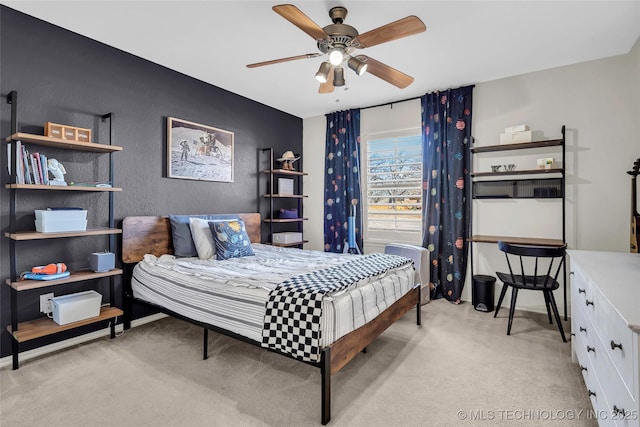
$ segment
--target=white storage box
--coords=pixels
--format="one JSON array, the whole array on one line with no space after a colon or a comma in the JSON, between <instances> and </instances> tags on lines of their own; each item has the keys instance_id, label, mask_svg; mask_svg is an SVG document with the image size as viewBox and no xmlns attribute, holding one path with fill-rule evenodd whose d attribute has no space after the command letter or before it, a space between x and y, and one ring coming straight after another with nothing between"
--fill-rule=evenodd
<instances>
[{"instance_id":1,"label":"white storage box","mask_svg":"<svg viewBox=\"0 0 640 427\"><path fill-rule=\"evenodd\" d=\"M52 303L53 319L56 324L63 325L82 320L99 316L102 299L102 295L94 291L87 291L51 298Z\"/></svg>"},{"instance_id":2,"label":"white storage box","mask_svg":"<svg viewBox=\"0 0 640 427\"><path fill-rule=\"evenodd\" d=\"M505 133L512 133L516 132L527 131L529 130L529 126L524 124L520 124L522 125L518 125L507 127L505 129Z\"/></svg>"},{"instance_id":3,"label":"white storage box","mask_svg":"<svg viewBox=\"0 0 640 427\"><path fill-rule=\"evenodd\" d=\"M278 178L278 194L285 195L293 195L294 193L294 183L293 179L283 178Z\"/></svg>"},{"instance_id":4,"label":"white storage box","mask_svg":"<svg viewBox=\"0 0 640 427\"><path fill-rule=\"evenodd\" d=\"M504 133L500 134L500 144L507 144L525 142L532 142L532 131L522 131L520 132Z\"/></svg>"},{"instance_id":5,"label":"white storage box","mask_svg":"<svg viewBox=\"0 0 640 427\"><path fill-rule=\"evenodd\" d=\"M73 209L67 210L61 209L63 210L35 210L35 219L48 221L53 220L86 220L87 214L87 210L77 210Z\"/></svg>"},{"instance_id":6,"label":"white storage box","mask_svg":"<svg viewBox=\"0 0 640 427\"><path fill-rule=\"evenodd\" d=\"M82 231L86 230L87 220L66 220L44 221L36 220L35 223L36 227L36 231L41 232L61 232Z\"/></svg>"},{"instance_id":7,"label":"white storage box","mask_svg":"<svg viewBox=\"0 0 640 427\"><path fill-rule=\"evenodd\" d=\"M87 222L86 218L87 212L86 210L35 210L35 220L36 230L39 232L58 232L81 231L86 231Z\"/></svg>"},{"instance_id":8,"label":"white storage box","mask_svg":"<svg viewBox=\"0 0 640 427\"><path fill-rule=\"evenodd\" d=\"M281 232L279 233L273 233L273 243L280 244L286 244L300 242L302 241L302 233L298 232Z\"/></svg>"}]
</instances>

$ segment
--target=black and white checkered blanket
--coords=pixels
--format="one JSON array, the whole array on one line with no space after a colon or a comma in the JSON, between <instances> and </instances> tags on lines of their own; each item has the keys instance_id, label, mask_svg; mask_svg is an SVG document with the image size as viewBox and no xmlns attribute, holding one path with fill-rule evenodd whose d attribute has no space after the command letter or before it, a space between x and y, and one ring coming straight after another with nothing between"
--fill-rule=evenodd
<instances>
[{"instance_id":1,"label":"black and white checkered blanket","mask_svg":"<svg viewBox=\"0 0 640 427\"><path fill-rule=\"evenodd\" d=\"M261 346L282 352L304 361L317 361L320 352L322 301L324 295L345 289L364 278L376 276L389 270L406 264L413 263L411 259L394 255L375 253L374 254L359 256L341 265L296 276L284 281L271 291L267 302Z\"/></svg>"}]
</instances>

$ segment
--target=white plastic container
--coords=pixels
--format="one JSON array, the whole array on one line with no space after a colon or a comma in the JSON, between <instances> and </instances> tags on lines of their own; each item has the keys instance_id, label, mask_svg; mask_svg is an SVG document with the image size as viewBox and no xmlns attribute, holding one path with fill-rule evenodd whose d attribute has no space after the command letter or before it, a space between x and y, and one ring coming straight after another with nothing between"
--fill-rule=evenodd
<instances>
[{"instance_id":1,"label":"white plastic container","mask_svg":"<svg viewBox=\"0 0 640 427\"><path fill-rule=\"evenodd\" d=\"M87 222L86 218L87 214L87 210L35 210L35 224L37 232L59 232L82 231L86 231Z\"/></svg>"},{"instance_id":2,"label":"white plastic container","mask_svg":"<svg viewBox=\"0 0 640 427\"><path fill-rule=\"evenodd\" d=\"M75 210L35 210L35 219L38 220L86 220L87 214L87 210Z\"/></svg>"},{"instance_id":3,"label":"white plastic container","mask_svg":"<svg viewBox=\"0 0 640 427\"><path fill-rule=\"evenodd\" d=\"M87 220L35 220L36 231L41 232L62 232L81 231L85 231L87 224Z\"/></svg>"},{"instance_id":4,"label":"white plastic container","mask_svg":"<svg viewBox=\"0 0 640 427\"><path fill-rule=\"evenodd\" d=\"M51 298L52 303L53 319L55 323L62 325L82 320L99 316L100 312L100 307L102 300L102 295L92 290Z\"/></svg>"},{"instance_id":5,"label":"white plastic container","mask_svg":"<svg viewBox=\"0 0 640 427\"><path fill-rule=\"evenodd\" d=\"M273 233L273 243L280 244L285 244L294 243L302 241L302 233L298 232L281 232L279 233Z\"/></svg>"}]
</instances>

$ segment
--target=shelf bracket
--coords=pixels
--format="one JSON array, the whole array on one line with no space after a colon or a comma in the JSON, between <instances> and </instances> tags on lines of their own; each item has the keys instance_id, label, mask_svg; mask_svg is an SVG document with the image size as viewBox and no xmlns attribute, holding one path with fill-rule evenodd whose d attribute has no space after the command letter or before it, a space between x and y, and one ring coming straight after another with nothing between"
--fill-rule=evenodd
<instances>
[{"instance_id":1,"label":"shelf bracket","mask_svg":"<svg viewBox=\"0 0 640 427\"><path fill-rule=\"evenodd\" d=\"M17 104L18 106L17 97L17 91L13 90L7 96L7 103L11 105L11 134L17 133L18 126L17 117Z\"/></svg>"}]
</instances>

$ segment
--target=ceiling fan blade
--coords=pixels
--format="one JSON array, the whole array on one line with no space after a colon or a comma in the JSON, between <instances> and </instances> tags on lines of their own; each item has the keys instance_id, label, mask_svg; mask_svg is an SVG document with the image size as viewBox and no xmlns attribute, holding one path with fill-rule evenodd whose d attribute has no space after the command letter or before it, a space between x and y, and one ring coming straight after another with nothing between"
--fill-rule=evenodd
<instances>
[{"instance_id":1,"label":"ceiling fan blade","mask_svg":"<svg viewBox=\"0 0 640 427\"><path fill-rule=\"evenodd\" d=\"M334 87L333 83L334 77L334 67L332 66L328 74L326 82L321 84L319 88L318 93L322 94L326 93L330 93L334 92Z\"/></svg>"},{"instance_id":2,"label":"ceiling fan blade","mask_svg":"<svg viewBox=\"0 0 640 427\"><path fill-rule=\"evenodd\" d=\"M246 65L249 68L254 68L262 66L285 62L302 59L313 58L317 57L321 55L321 53L310 53L296 56L283 58L272 60L261 62Z\"/></svg>"},{"instance_id":3,"label":"ceiling fan blade","mask_svg":"<svg viewBox=\"0 0 640 427\"><path fill-rule=\"evenodd\" d=\"M414 78L395 69L372 58L362 55L360 55L356 57L367 64L366 72L371 74L396 86L403 89L410 85L414 80Z\"/></svg>"},{"instance_id":4,"label":"ceiling fan blade","mask_svg":"<svg viewBox=\"0 0 640 427\"><path fill-rule=\"evenodd\" d=\"M361 34L356 38L362 48L374 46L386 42L395 40L426 31L426 25L417 17L412 15Z\"/></svg>"},{"instance_id":5,"label":"ceiling fan blade","mask_svg":"<svg viewBox=\"0 0 640 427\"><path fill-rule=\"evenodd\" d=\"M273 6L273 10L287 20L299 28L310 36L315 40L323 39L327 36L323 29L296 7L296 6L289 4L279 5Z\"/></svg>"}]
</instances>

